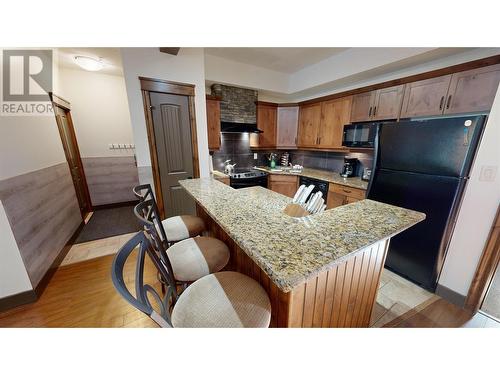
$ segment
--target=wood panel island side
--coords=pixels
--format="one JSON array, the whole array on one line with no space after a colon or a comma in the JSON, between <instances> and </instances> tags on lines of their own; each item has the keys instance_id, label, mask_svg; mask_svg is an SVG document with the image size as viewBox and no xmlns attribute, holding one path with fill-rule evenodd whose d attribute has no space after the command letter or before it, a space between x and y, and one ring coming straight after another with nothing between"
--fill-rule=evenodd
<instances>
[{"instance_id":1,"label":"wood panel island side","mask_svg":"<svg viewBox=\"0 0 500 375\"><path fill-rule=\"evenodd\" d=\"M271 327L368 327L376 297L380 275L383 268L390 238L425 219L425 214L369 200L364 200L325 211L319 214L298 218L289 217L283 210L291 202L290 198L261 187L254 187L236 190L214 179L203 178L180 181L181 185L196 200L198 216L203 218L211 235L224 241L229 247L231 254L230 261L226 269L243 273L253 278L263 286L271 300Z\"/></svg>"}]
</instances>

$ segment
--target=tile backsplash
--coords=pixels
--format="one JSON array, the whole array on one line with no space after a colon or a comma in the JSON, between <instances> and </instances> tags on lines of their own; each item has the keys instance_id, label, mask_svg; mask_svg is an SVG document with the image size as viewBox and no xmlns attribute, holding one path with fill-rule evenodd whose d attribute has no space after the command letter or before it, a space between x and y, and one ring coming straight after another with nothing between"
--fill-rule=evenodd
<instances>
[{"instance_id":1,"label":"tile backsplash","mask_svg":"<svg viewBox=\"0 0 500 375\"><path fill-rule=\"evenodd\" d=\"M251 168L255 166L259 166L268 165L268 156L271 151L257 151L257 159L254 159L254 152L250 148L250 138L248 133L221 133L221 146L220 150L214 152L212 156L213 166L215 170L224 171L224 160L231 160L232 164L236 163L236 168ZM309 168L321 169L336 172L341 172L343 165L345 156L358 158L360 163L358 166L358 176L362 175L363 168L372 168L373 156L369 153L352 153L350 154L319 151L306 151L290 150L290 159L293 164L299 164ZM280 157L284 150L277 150L276 152Z\"/></svg>"}]
</instances>

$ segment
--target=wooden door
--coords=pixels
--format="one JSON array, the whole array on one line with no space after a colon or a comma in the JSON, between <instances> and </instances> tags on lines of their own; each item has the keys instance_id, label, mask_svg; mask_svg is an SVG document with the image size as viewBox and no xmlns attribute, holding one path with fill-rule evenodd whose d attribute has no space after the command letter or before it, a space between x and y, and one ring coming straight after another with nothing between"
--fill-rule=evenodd
<instances>
[{"instance_id":1,"label":"wooden door","mask_svg":"<svg viewBox=\"0 0 500 375\"><path fill-rule=\"evenodd\" d=\"M500 64L453 74L447 99L444 113L448 114L488 111L490 110L497 92L500 79Z\"/></svg>"},{"instance_id":2,"label":"wooden door","mask_svg":"<svg viewBox=\"0 0 500 375\"><path fill-rule=\"evenodd\" d=\"M397 119L399 116L402 104L404 93L404 85L400 85L377 90L373 104L372 115L371 120L378 120Z\"/></svg>"},{"instance_id":3,"label":"wooden door","mask_svg":"<svg viewBox=\"0 0 500 375\"><path fill-rule=\"evenodd\" d=\"M376 91L371 91L364 93L358 94L353 96L352 103L352 107L351 111L350 122L358 122L367 121L371 119L373 108Z\"/></svg>"},{"instance_id":4,"label":"wooden door","mask_svg":"<svg viewBox=\"0 0 500 375\"><path fill-rule=\"evenodd\" d=\"M193 157L188 96L151 92L150 96L155 144L164 209L164 216L168 217L187 214L195 214L195 205L194 201L179 184L179 180L193 178Z\"/></svg>"},{"instance_id":5,"label":"wooden door","mask_svg":"<svg viewBox=\"0 0 500 375\"><path fill-rule=\"evenodd\" d=\"M220 102L218 99L206 98L207 123L208 141L208 146L209 150L220 150L221 141L220 130L221 132L220 115Z\"/></svg>"},{"instance_id":6,"label":"wooden door","mask_svg":"<svg viewBox=\"0 0 500 375\"><path fill-rule=\"evenodd\" d=\"M258 137L259 141L259 147L276 147L276 139L277 117L277 107L263 104L257 104L257 127L264 132L260 133Z\"/></svg>"},{"instance_id":7,"label":"wooden door","mask_svg":"<svg viewBox=\"0 0 500 375\"><path fill-rule=\"evenodd\" d=\"M321 119L321 103L316 103L311 105L301 106L299 110L299 123L297 141L298 146L303 147L316 147L317 143L318 133L319 128Z\"/></svg>"},{"instance_id":8,"label":"wooden door","mask_svg":"<svg viewBox=\"0 0 500 375\"><path fill-rule=\"evenodd\" d=\"M400 118L438 115L442 114L445 106L445 99L447 95L451 80L452 75L447 75L439 77L415 82L409 83L406 85L401 114Z\"/></svg>"},{"instance_id":9,"label":"wooden door","mask_svg":"<svg viewBox=\"0 0 500 375\"><path fill-rule=\"evenodd\" d=\"M350 96L323 102L322 103L321 118L318 142L320 148L338 148L342 147L343 129L344 125L349 123L351 112L352 97Z\"/></svg>"},{"instance_id":10,"label":"wooden door","mask_svg":"<svg viewBox=\"0 0 500 375\"><path fill-rule=\"evenodd\" d=\"M278 107L277 112L277 141L276 146L282 148L297 148L297 130L298 126L299 106L296 107Z\"/></svg>"},{"instance_id":11,"label":"wooden door","mask_svg":"<svg viewBox=\"0 0 500 375\"><path fill-rule=\"evenodd\" d=\"M81 159L79 150L73 125L71 118L70 110L59 106L54 103L54 109L56 117L56 121L61 139L64 151L69 167L81 213L83 219L92 209L91 200Z\"/></svg>"}]
</instances>

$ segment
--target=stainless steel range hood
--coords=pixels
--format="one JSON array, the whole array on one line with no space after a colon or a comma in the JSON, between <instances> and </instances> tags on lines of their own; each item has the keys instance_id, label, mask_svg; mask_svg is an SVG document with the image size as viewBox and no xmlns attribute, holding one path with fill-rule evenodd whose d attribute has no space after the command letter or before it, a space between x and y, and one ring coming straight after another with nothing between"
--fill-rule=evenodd
<instances>
[{"instance_id":1,"label":"stainless steel range hood","mask_svg":"<svg viewBox=\"0 0 500 375\"><path fill-rule=\"evenodd\" d=\"M257 124L242 123L234 122L221 122L221 132L224 133L263 133L263 131L257 128Z\"/></svg>"}]
</instances>

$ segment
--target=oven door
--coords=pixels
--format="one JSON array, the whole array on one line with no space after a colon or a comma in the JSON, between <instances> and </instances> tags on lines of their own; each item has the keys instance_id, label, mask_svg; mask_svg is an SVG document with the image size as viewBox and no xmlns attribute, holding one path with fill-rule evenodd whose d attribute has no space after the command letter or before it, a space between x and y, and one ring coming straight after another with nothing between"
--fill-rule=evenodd
<instances>
[{"instance_id":1,"label":"oven door","mask_svg":"<svg viewBox=\"0 0 500 375\"><path fill-rule=\"evenodd\" d=\"M358 147L369 148L374 147L374 142L378 123L361 123L359 124L354 124L344 125L343 141L342 145L346 147Z\"/></svg>"},{"instance_id":2,"label":"oven door","mask_svg":"<svg viewBox=\"0 0 500 375\"><path fill-rule=\"evenodd\" d=\"M255 186L261 186L267 188L267 176L260 176L262 177L246 178L238 179L234 178L230 178L230 186L234 188L234 189L238 189L243 188Z\"/></svg>"}]
</instances>

